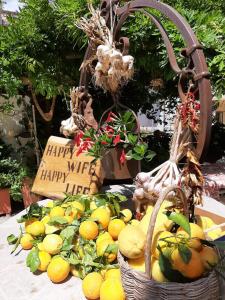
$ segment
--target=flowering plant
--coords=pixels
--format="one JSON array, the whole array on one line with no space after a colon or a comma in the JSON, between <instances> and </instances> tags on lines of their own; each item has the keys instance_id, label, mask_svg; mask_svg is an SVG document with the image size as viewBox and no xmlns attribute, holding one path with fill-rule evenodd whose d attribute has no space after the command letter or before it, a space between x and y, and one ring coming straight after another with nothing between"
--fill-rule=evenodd
<instances>
[{"instance_id":1,"label":"flowering plant","mask_svg":"<svg viewBox=\"0 0 225 300\"><path fill-rule=\"evenodd\" d=\"M110 149L115 148L121 148L120 163L124 164L126 160L132 160L130 159L140 160L145 159L149 161L155 156L154 152L148 149L148 144L144 142L140 137L135 131L137 125L136 120L132 112L128 111L122 114L117 113L109 112L107 118L100 128L96 130L92 128L84 132L80 131L75 135L74 142L77 147L78 147L77 156L84 152L89 155L94 157L94 161L103 157Z\"/></svg>"}]
</instances>

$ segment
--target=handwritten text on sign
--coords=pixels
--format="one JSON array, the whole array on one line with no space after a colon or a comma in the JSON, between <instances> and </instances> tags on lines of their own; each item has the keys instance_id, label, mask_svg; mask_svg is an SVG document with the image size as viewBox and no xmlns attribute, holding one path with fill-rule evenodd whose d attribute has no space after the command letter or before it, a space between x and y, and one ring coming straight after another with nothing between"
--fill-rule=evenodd
<instances>
[{"instance_id":1,"label":"handwritten text on sign","mask_svg":"<svg viewBox=\"0 0 225 300\"><path fill-rule=\"evenodd\" d=\"M70 194L92 194L97 192L102 182L101 165L100 160L93 164L93 157L86 156L85 154L76 155L76 149L73 145L72 141L67 139L52 136L49 139L45 149L41 163L36 176L32 190L35 193L50 197L63 197L65 193Z\"/></svg>"}]
</instances>

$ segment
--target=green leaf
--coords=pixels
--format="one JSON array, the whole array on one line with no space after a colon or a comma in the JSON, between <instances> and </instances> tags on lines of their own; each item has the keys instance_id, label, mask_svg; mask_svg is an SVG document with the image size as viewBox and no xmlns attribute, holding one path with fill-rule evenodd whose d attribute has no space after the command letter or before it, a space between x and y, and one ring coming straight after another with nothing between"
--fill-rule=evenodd
<instances>
[{"instance_id":1,"label":"green leaf","mask_svg":"<svg viewBox=\"0 0 225 300\"><path fill-rule=\"evenodd\" d=\"M136 144L138 139L137 135L135 135L130 133L127 135L129 143L133 145Z\"/></svg>"},{"instance_id":2,"label":"green leaf","mask_svg":"<svg viewBox=\"0 0 225 300\"><path fill-rule=\"evenodd\" d=\"M192 252L190 250L186 245L180 244L178 246L178 250L181 257L185 264L188 264L192 256Z\"/></svg>"},{"instance_id":3,"label":"green leaf","mask_svg":"<svg viewBox=\"0 0 225 300\"><path fill-rule=\"evenodd\" d=\"M181 283L188 282L188 278L187 280L179 271L173 269L170 261L167 257L163 255L162 251L160 251L159 259L159 263L160 269L161 271L168 280L172 282L177 282Z\"/></svg>"},{"instance_id":4,"label":"green leaf","mask_svg":"<svg viewBox=\"0 0 225 300\"><path fill-rule=\"evenodd\" d=\"M68 222L66 218L58 216L53 216L55 217L51 217L48 223L50 225L63 225L68 224Z\"/></svg>"},{"instance_id":5,"label":"green leaf","mask_svg":"<svg viewBox=\"0 0 225 300\"><path fill-rule=\"evenodd\" d=\"M60 232L60 235L64 241L64 239L69 239L74 238L75 232L76 232L76 228L73 226L69 226L65 228Z\"/></svg>"},{"instance_id":6,"label":"green leaf","mask_svg":"<svg viewBox=\"0 0 225 300\"><path fill-rule=\"evenodd\" d=\"M18 238L19 237L17 237L13 234L12 234L8 236L7 239L9 245L15 244L17 242Z\"/></svg>"},{"instance_id":7,"label":"green leaf","mask_svg":"<svg viewBox=\"0 0 225 300\"><path fill-rule=\"evenodd\" d=\"M27 257L26 262L27 267L29 267L31 272L35 272L38 268L40 264L39 253L40 252L36 249L30 251Z\"/></svg>"},{"instance_id":8,"label":"green leaf","mask_svg":"<svg viewBox=\"0 0 225 300\"><path fill-rule=\"evenodd\" d=\"M15 251L18 247L20 243L20 241L23 235L22 228L20 225L20 234L16 242L14 247L13 248L11 252L11 254L15 252Z\"/></svg>"},{"instance_id":9,"label":"green leaf","mask_svg":"<svg viewBox=\"0 0 225 300\"><path fill-rule=\"evenodd\" d=\"M118 250L118 245L116 244L109 244L106 249L105 252L106 253L112 253L117 254Z\"/></svg>"},{"instance_id":10,"label":"green leaf","mask_svg":"<svg viewBox=\"0 0 225 300\"><path fill-rule=\"evenodd\" d=\"M187 217L180 213L173 212L167 211L166 214L169 220L173 221L175 223L184 229L189 235L190 237L191 233L191 229L190 227L189 220L187 218Z\"/></svg>"}]
</instances>

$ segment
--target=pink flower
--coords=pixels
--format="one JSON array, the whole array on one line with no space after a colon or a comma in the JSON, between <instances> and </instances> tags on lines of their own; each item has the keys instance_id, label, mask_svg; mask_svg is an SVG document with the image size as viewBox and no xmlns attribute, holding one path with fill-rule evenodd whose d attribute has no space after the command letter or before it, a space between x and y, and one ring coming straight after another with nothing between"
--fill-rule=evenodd
<instances>
[{"instance_id":1,"label":"pink flower","mask_svg":"<svg viewBox=\"0 0 225 300\"><path fill-rule=\"evenodd\" d=\"M112 116L112 112L109 112L107 118L105 122L108 123L108 122L112 122L113 120L111 116Z\"/></svg>"},{"instance_id":2,"label":"pink flower","mask_svg":"<svg viewBox=\"0 0 225 300\"><path fill-rule=\"evenodd\" d=\"M116 135L116 136L113 141L113 143L115 146L121 141L120 136L121 135Z\"/></svg>"},{"instance_id":3,"label":"pink flower","mask_svg":"<svg viewBox=\"0 0 225 300\"><path fill-rule=\"evenodd\" d=\"M123 148L120 158L120 163L123 164L125 163L126 159L126 155L124 150Z\"/></svg>"},{"instance_id":4,"label":"pink flower","mask_svg":"<svg viewBox=\"0 0 225 300\"><path fill-rule=\"evenodd\" d=\"M84 134L82 131L80 132L79 132L75 135L74 140L74 144L79 147L81 143L81 140Z\"/></svg>"},{"instance_id":5,"label":"pink flower","mask_svg":"<svg viewBox=\"0 0 225 300\"><path fill-rule=\"evenodd\" d=\"M200 110L200 104L198 103L195 104L195 109L198 110Z\"/></svg>"}]
</instances>

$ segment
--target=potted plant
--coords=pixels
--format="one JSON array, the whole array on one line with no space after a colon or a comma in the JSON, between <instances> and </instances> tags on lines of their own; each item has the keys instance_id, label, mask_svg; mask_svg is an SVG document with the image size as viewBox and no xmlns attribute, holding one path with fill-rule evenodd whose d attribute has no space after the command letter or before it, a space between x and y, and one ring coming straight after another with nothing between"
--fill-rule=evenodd
<instances>
[{"instance_id":1,"label":"potted plant","mask_svg":"<svg viewBox=\"0 0 225 300\"><path fill-rule=\"evenodd\" d=\"M10 158L6 159L4 159L0 160L0 214L6 214L11 213L11 207L10 198L15 201L21 201L23 200L22 191L23 181L26 176L26 172L24 168L17 161Z\"/></svg>"},{"instance_id":2,"label":"potted plant","mask_svg":"<svg viewBox=\"0 0 225 300\"><path fill-rule=\"evenodd\" d=\"M91 128L87 130L78 132L75 136L74 143L78 147L77 156L81 153L86 152L88 155L93 156L93 162L98 159L102 160L103 168L105 172L105 179L126 179L134 177L138 173L139 169L138 161L145 159L149 161L155 156L154 152L148 149L148 144L144 142L137 128L137 122L133 112L129 111L122 113L115 113L110 111L105 121L101 124L97 130Z\"/></svg>"}]
</instances>

